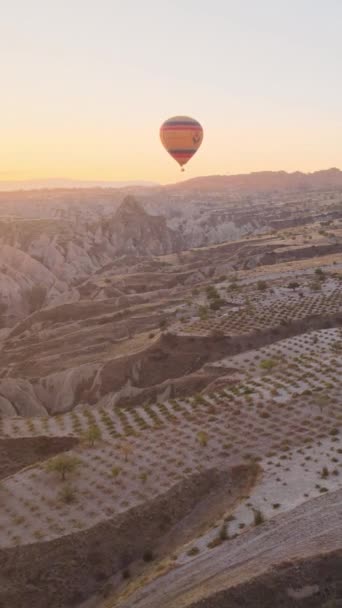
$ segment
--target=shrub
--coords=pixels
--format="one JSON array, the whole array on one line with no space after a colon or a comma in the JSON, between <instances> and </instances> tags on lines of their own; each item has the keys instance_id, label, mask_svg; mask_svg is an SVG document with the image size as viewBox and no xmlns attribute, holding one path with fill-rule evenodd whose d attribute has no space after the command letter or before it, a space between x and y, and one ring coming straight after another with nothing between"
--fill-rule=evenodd
<instances>
[{"instance_id":1,"label":"shrub","mask_svg":"<svg viewBox=\"0 0 342 608\"><path fill-rule=\"evenodd\" d=\"M148 478L148 472L145 471L140 474L140 478L143 483L147 483L146 482Z\"/></svg>"},{"instance_id":2,"label":"shrub","mask_svg":"<svg viewBox=\"0 0 342 608\"><path fill-rule=\"evenodd\" d=\"M254 517L254 525L256 526L262 524L265 520L263 513L258 509L256 509L253 511Z\"/></svg>"},{"instance_id":3,"label":"shrub","mask_svg":"<svg viewBox=\"0 0 342 608\"><path fill-rule=\"evenodd\" d=\"M206 431L199 431L197 434L197 439L201 446L202 447L206 447L208 443L208 439L209 439L208 435Z\"/></svg>"},{"instance_id":4,"label":"shrub","mask_svg":"<svg viewBox=\"0 0 342 608\"><path fill-rule=\"evenodd\" d=\"M218 535L211 541L207 544L207 547L210 548L214 548L218 546L223 543L222 542Z\"/></svg>"},{"instance_id":5,"label":"shrub","mask_svg":"<svg viewBox=\"0 0 342 608\"><path fill-rule=\"evenodd\" d=\"M122 575L123 579L126 579L130 578L131 574L130 575L130 570L127 568L122 571Z\"/></svg>"},{"instance_id":6,"label":"shrub","mask_svg":"<svg viewBox=\"0 0 342 608\"><path fill-rule=\"evenodd\" d=\"M217 290L214 286L209 286L206 288L206 292L208 299L218 299L220 298L219 294Z\"/></svg>"},{"instance_id":7,"label":"shrub","mask_svg":"<svg viewBox=\"0 0 342 608\"><path fill-rule=\"evenodd\" d=\"M121 470L121 468L116 466L113 466L111 470L111 472L112 476L116 478L120 474Z\"/></svg>"},{"instance_id":8,"label":"shrub","mask_svg":"<svg viewBox=\"0 0 342 608\"><path fill-rule=\"evenodd\" d=\"M258 280L257 283L257 289L260 291L266 291L267 289L267 285L266 281L262 280Z\"/></svg>"},{"instance_id":9,"label":"shrub","mask_svg":"<svg viewBox=\"0 0 342 608\"><path fill-rule=\"evenodd\" d=\"M260 367L265 370L270 370L274 368L277 364L275 360L273 359L265 359L260 362Z\"/></svg>"},{"instance_id":10,"label":"shrub","mask_svg":"<svg viewBox=\"0 0 342 608\"><path fill-rule=\"evenodd\" d=\"M192 548L187 551L187 555L189 556L193 556L197 555L200 551L198 547L197 546L193 546Z\"/></svg>"},{"instance_id":11,"label":"shrub","mask_svg":"<svg viewBox=\"0 0 342 608\"><path fill-rule=\"evenodd\" d=\"M60 492L59 497L61 501L67 504L70 504L76 500L76 495L75 491L72 487L68 486L64 486Z\"/></svg>"},{"instance_id":12,"label":"shrub","mask_svg":"<svg viewBox=\"0 0 342 608\"><path fill-rule=\"evenodd\" d=\"M210 304L210 309L216 311L214 310L218 310L224 306L226 302L221 298L215 298Z\"/></svg>"},{"instance_id":13,"label":"shrub","mask_svg":"<svg viewBox=\"0 0 342 608\"><path fill-rule=\"evenodd\" d=\"M290 289L295 290L299 287L300 287L300 284L297 282L293 281L289 283L287 287Z\"/></svg>"},{"instance_id":14,"label":"shrub","mask_svg":"<svg viewBox=\"0 0 342 608\"><path fill-rule=\"evenodd\" d=\"M310 287L312 291L320 291L322 289L321 284L319 281L312 281L310 285Z\"/></svg>"},{"instance_id":15,"label":"shrub","mask_svg":"<svg viewBox=\"0 0 342 608\"><path fill-rule=\"evenodd\" d=\"M227 291L239 291L240 289L239 285L235 282L233 282L229 284L227 288Z\"/></svg>"},{"instance_id":16,"label":"shrub","mask_svg":"<svg viewBox=\"0 0 342 608\"><path fill-rule=\"evenodd\" d=\"M168 323L167 319L163 318L165 319L161 319L159 323L159 327L162 332L167 327Z\"/></svg>"},{"instance_id":17,"label":"shrub","mask_svg":"<svg viewBox=\"0 0 342 608\"><path fill-rule=\"evenodd\" d=\"M207 306L205 306L201 305L203 306L199 306L198 310L198 314L201 320L206 320L208 316L208 310L209 310Z\"/></svg>"},{"instance_id":18,"label":"shrub","mask_svg":"<svg viewBox=\"0 0 342 608\"><path fill-rule=\"evenodd\" d=\"M228 534L227 523L224 522L221 527L219 533L219 537L221 541L223 541L228 540L229 536Z\"/></svg>"},{"instance_id":19,"label":"shrub","mask_svg":"<svg viewBox=\"0 0 342 608\"><path fill-rule=\"evenodd\" d=\"M127 462L129 457L133 451L133 447L127 442L125 442L121 444L121 448L120 448L125 458L126 463Z\"/></svg>"},{"instance_id":20,"label":"shrub","mask_svg":"<svg viewBox=\"0 0 342 608\"><path fill-rule=\"evenodd\" d=\"M148 549L144 551L143 556L143 561L148 562L150 562L154 560L154 556L152 550L150 549Z\"/></svg>"}]
</instances>

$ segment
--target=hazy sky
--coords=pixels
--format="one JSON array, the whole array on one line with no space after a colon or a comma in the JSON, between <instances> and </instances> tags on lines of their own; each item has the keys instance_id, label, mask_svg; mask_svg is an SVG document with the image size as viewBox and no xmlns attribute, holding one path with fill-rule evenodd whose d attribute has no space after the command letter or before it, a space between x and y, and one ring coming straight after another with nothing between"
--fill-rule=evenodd
<instances>
[{"instance_id":1,"label":"hazy sky","mask_svg":"<svg viewBox=\"0 0 342 608\"><path fill-rule=\"evenodd\" d=\"M202 148L186 167L185 177L207 174L244 172L268 169L302 170L308 171L342 165L342 0L0 0L0 180L54 177L98 179L146 179L166 182L179 180L179 166L166 154L159 141L159 125L168 117L179 114L190 115L202 122L205 132Z\"/></svg>"}]
</instances>

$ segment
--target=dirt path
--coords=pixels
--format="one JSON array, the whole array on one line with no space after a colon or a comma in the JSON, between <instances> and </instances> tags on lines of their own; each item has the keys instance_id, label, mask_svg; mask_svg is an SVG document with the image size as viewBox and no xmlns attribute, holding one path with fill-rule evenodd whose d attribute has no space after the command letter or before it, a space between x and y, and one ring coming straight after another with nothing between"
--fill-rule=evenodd
<instances>
[{"instance_id":1,"label":"dirt path","mask_svg":"<svg viewBox=\"0 0 342 608\"><path fill-rule=\"evenodd\" d=\"M275 518L261 527L252 530L234 540L225 543L208 554L200 555L192 562L172 570L162 577L158 578L142 590L137 592L126 601L113 602L112 607L121 608L185 608L233 586L249 582L253 578L280 564L285 561L308 558L325 552L330 552L342 548L342 490L315 499L282 516ZM207 605L203 602L203 608Z\"/></svg>"}]
</instances>

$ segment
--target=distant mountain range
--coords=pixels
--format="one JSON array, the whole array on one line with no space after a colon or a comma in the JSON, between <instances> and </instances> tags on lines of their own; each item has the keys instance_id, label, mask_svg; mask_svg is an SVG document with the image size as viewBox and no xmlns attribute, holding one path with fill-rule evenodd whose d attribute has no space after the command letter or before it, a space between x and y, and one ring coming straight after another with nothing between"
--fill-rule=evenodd
<instances>
[{"instance_id":1,"label":"distant mountain range","mask_svg":"<svg viewBox=\"0 0 342 608\"><path fill-rule=\"evenodd\" d=\"M68 189L91 188L123 188L133 186L152 187L160 184L153 182L141 180L125 181L114 181L92 180L82 180L58 178L53 178L49 179L22 180L18 181L12 180L0 181L0 191L28 190L45 189Z\"/></svg>"},{"instance_id":2,"label":"distant mountain range","mask_svg":"<svg viewBox=\"0 0 342 608\"><path fill-rule=\"evenodd\" d=\"M296 172L289 173L284 171L271 171L253 172L248 174L203 176L190 179L185 181L168 184L163 186L155 182L139 180L127 181L116 181L56 179L14 181L0 181L0 191L38 190L47 189L51 190L58 189L94 189L98 188L111 189L126 189L153 188L155 192L159 191L206 192L262 192L294 190L311 190L335 188L342 187L342 172L337 168L327 169L310 173Z\"/></svg>"},{"instance_id":3,"label":"distant mountain range","mask_svg":"<svg viewBox=\"0 0 342 608\"><path fill-rule=\"evenodd\" d=\"M336 168L318 171L311 173L305 173L299 172L288 173L284 171L271 171L255 172L247 174L227 175L217 175L194 178L181 183L167 185L168 189L180 190L217 192L228 191L255 192L263 192L289 190L301 190L320 189L342 187L342 171Z\"/></svg>"}]
</instances>

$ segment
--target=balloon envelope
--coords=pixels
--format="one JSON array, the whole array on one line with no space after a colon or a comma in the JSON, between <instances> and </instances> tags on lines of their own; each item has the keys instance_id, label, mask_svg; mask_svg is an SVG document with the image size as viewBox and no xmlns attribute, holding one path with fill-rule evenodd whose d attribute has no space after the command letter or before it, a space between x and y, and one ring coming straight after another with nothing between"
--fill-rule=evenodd
<instances>
[{"instance_id":1,"label":"balloon envelope","mask_svg":"<svg viewBox=\"0 0 342 608\"><path fill-rule=\"evenodd\" d=\"M181 167L186 164L199 148L203 139L203 129L199 122L189 117L183 116L176 116L165 121L160 128L160 138L163 145L171 156L175 159Z\"/></svg>"}]
</instances>

